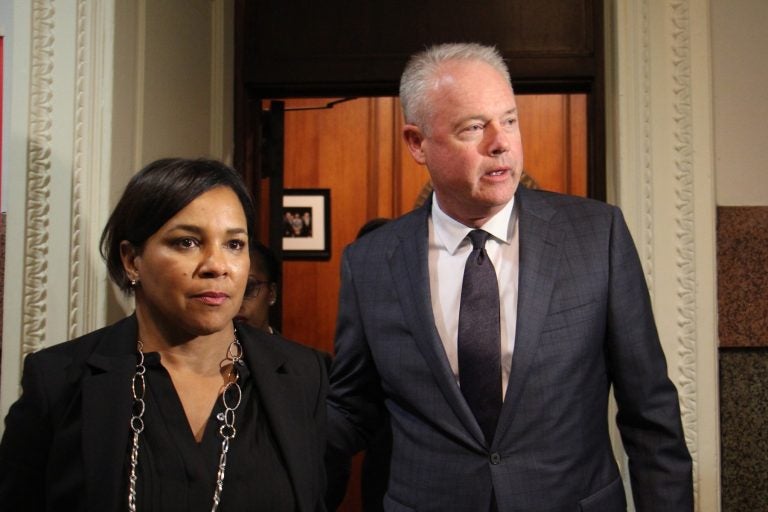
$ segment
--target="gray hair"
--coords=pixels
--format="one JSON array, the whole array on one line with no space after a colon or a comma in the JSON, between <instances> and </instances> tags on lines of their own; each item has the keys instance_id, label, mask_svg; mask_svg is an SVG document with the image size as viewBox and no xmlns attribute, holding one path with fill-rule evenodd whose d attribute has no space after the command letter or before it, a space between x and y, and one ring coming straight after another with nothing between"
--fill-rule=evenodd
<instances>
[{"instance_id":1,"label":"gray hair","mask_svg":"<svg viewBox=\"0 0 768 512\"><path fill-rule=\"evenodd\" d=\"M399 94L406 123L414 124L425 130L427 93L434 83L439 67L447 61L477 61L486 63L495 69L511 84L511 78L507 67L497 48L474 43L446 43L432 46L411 56L402 74L400 83Z\"/></svg>"}]
</instances>

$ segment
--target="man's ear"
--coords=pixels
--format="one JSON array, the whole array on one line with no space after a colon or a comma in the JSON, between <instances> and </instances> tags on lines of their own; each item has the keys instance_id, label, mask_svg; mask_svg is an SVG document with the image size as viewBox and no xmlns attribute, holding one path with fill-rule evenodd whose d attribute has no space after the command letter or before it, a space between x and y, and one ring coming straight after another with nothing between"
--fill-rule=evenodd
<instances>
[{"instance_id":1,"label":"man's ear","mask_svg":"<svg viewBox=\"0 0 768 512\"><path fill-rule=\"evenodd\" d=\"M420 129L420 128L412 124L406 124L403 128L403 136L407 146L415 161L422 165L426 165L426 160L423 149L423 145L425 138Z\"/></svg>"},{"instance_id":2,"label":"man's ear","mask_svg":"<svg viewBox=\"0 0 768 512\"><path fill-rule=\"evenodd\" d=\"M122 263L126 273L126 277L130 280L137 280L139 277L139 271L137 267L137 260L139 257L139 253L136 247L128 241L124 240L120 244L120 254Z\"/></svg>"}]
</instances>

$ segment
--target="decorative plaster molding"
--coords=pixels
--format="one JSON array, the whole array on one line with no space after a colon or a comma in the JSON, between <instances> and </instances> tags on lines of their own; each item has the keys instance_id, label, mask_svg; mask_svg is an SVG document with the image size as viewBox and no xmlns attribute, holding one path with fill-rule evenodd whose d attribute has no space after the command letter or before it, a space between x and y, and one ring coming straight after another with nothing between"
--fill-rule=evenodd
<instances>
[{"instance_id":1,"label":"decorative plaster molding","mask_svg":"<svg viewBox=\"0 0 768 512\"><path fill-rule=\"evenodd\" d=\"M681 412L687 443L693 459L693 467L695 492L698 496L698 429L696 351L698 334L697 330L696 293L695 214L694 165L691 63L690 0L672 0L669 5L671 14L672 40L671 53L673 96L672 124L673 128L675 181L675 223L677 286L676 295L678 360Z\"/></svg>"},{"instance_id":2,"label":"decorative plaster molding","mask_svg":"<svg viewBox=\"0 0 768 512\"><path fill-rule=\"evenodd\" d=\"M54 30L54 12L53 2L49 0L35 0L32 9L32 39L30 89L30 115L28 131L25 244L23 285L22 356L42 348L46 327L47 299L47 269L50 182L52 125L52 85Z\"/></svg>"},{"instance_id":3,"label":"decorative plaster molding","mask_svg":"<svg viewBox=\"0 0 768 512\"><path fill-rule=\"evenodd\" d=\"M77 0L76 31L75 95L74 129L74 147L71 191L70 260L69 272L70 276L68 327L69 338L75 338L82 330L82 290L83 286L82 273L83 262L81 261L83 252L82 243L82 185L84 172L85 120L85 104L87 92L87 35L86 0Z\"/></svg>"},{"instance_id":4,"label":"decorative plaster molding","mask_svg":"<svg viewBox=\"0 0 768 512\"><path fill-rule=\"evenodd\" d=\"M643 242L641 252L641 258L650 295L654 297L654 207L653 184L652 152L651 89L651 40L649 26L649 9L648 0L643 0L640 7L641 11L641 64L642 124L642 214Z\"/></svg>"}]
</instances>

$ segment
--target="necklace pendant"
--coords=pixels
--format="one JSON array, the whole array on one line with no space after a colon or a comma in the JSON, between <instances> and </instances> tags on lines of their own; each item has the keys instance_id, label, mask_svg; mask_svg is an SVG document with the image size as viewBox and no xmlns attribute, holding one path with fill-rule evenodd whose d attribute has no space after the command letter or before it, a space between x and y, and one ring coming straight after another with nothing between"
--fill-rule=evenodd
<instances>
[{"instance_id":1,"label":"necklace pendant","mask_svg":"<svg viewBox=\"0 0 768 512\"><path fill-rule=\"evenodd\" d=\"M240 373L238 367L244 366L242 346L236 336L228 348L226 359L232 363L232 370L229 376L230 381L226 383L221 398L225 411L217 413L216 417L222 424L219 429L222 440L216 483L212 503L212 512L216 512L220 503L230 442L236 436L235 415L242 398L242 390L240 384ZM136 512L138 458L139 448L139 438L144 429L143 417L145 409L144 399L146 388L143 343L138 339L137 344L137 355L138 359L131 387L134 402L130 426L133 436L133 440L131 448L128 501L128 508L130 512Z\"/></svg>"}]
</instances>

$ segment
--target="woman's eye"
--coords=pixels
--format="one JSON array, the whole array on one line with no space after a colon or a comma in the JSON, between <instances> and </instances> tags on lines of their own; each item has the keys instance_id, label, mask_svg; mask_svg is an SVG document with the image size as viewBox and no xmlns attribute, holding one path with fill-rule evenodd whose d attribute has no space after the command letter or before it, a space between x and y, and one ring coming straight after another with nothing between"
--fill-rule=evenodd
<instances>
[{"instance_id":1,"label":"woman's eye","mask_svg":"<svg viewBox=\"0 0 768 512\"><path fill-rule=\"evenodd\" d=\"M191 238L182 238L177 241L177 245L182 248L188 249L197 246L197 242L195 239Z\"/></svg>"},{"instance_id":2,"label":"woman's eye","mask_svg":"<svg viewBox=\"0 0 768 512\"><path fill-rule=\"evenodd\" d=\"M244 240L234 239L236 240L231 240L228 244L230 249L235 250L241 250L245 248L247 244Z\"/></svg>"}]
</instances>

